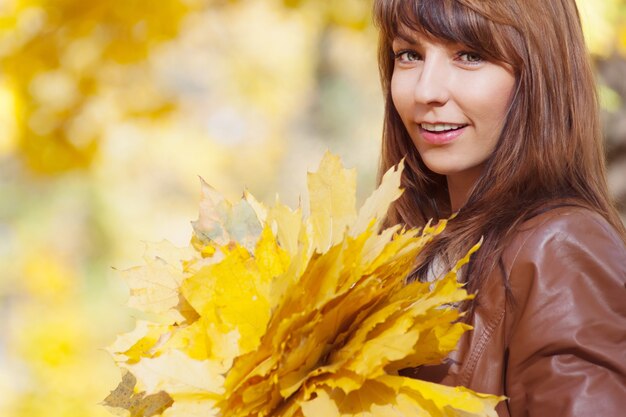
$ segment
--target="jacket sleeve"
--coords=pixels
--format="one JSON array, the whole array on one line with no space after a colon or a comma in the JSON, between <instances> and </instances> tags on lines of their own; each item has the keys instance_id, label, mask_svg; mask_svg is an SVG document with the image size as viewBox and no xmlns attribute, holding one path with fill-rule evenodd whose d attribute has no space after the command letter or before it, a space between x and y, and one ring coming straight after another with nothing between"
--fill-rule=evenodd
<instances>
[{"instance_id":1,"label":"jacket sleeve","mask_svg":"<svg viewBox=\"0 0 626 417\"><path fill-rule=\"evenodd\" d=\"M507 366L504 383L511 417L557 417L591 416L614 417L626 415L626 248L617 234L606 221L595 214L582 210L575 210L552 216L531 232L515 256L508 277L513 297L509 325Z\"/></svg>"}]
</instances>

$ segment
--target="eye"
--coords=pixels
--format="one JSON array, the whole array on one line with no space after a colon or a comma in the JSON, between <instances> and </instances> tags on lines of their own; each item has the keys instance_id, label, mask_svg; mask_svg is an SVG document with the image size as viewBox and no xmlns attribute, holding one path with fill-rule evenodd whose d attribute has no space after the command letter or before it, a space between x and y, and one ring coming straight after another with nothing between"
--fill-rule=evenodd
<instances>
[{"instance_id":1,"label":"eye","mask_svg":"<svg viewBox=\"0 0 626 417\"><path fill-rule=\"evenodd\" d=\"M465 63L474 64L481 63L479 62L485 61L484 60L481 55L475 52L469 52L471 51L465 52L466 51L462 52L459 52L458 56L459 60Z\"/></svg>"},{"instance_id":2,"label":"eye","mask_svg":"<svg viewBox=\"0 0 626 417\"><path fill-rule=\"evenodd\" d=\"M417 52L410 50L402 50L396 53L395 54L395 59L401 62L412 62L420 60L420 56Z\"/></svg>"}]
</instances>

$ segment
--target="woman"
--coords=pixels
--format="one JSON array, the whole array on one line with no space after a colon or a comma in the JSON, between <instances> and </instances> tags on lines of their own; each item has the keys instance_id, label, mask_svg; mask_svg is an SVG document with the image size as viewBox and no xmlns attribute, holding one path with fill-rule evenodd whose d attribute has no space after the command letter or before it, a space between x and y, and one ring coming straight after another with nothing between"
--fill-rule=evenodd
<instances>
[{"instance_id":1,"label":"woman","mask_svg":"<svg viewBox=\"0 0 626 417\"><path fill-rule=\"evenodd\" d=\"M444 365L406 371L415 377L508 397L498 408L500 416L619 416L626 408L626 231L610 201L607 186L594 81L574 0L375 0L374 13L380 32L379 64L386 103L380 173L406 157L405 192L390 211L387 221L421 227L429 219L455 217L419 262L415 275L427 280L440 274L482 237L484 243L462 275L468 289L478 295L468 307L467 321L475 328L464 336L455 352Z\"/></svg>"}]
</instances>

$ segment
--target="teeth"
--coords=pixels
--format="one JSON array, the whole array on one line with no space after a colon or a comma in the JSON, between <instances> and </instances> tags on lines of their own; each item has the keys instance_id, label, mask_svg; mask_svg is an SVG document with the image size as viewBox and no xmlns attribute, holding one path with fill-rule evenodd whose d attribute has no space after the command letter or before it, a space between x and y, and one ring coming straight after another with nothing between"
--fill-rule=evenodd
<instances>
[{"instance_id":1,"label":"teeth","mask_svg":"<svg viewBox=\"0 0 626 417\"><path fill-rule=\"evenodd\" d=\"M464 125L443 124L439 124L421 123L421 127L426 130L436 132L441 132L450 130L454 130L464 126Z\"/></svg>"}]
</instances>

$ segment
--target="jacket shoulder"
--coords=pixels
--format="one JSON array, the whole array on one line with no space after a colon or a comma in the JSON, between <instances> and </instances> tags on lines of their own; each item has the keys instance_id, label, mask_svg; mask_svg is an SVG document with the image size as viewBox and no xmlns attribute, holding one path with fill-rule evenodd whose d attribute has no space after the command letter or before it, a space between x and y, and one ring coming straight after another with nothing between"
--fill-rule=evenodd
<instances>
[{"instance_id":1,"label":"jacket shoulder","mask_svg":"<svg viewBox=\"0 0 626 417\"><path fill-rule=\"evenodd\" d=\"M598 213L581 207L567 206L553 209L533 217L520 225L510 242L503 251L503 259L510 268L516 263L546 257L552 257L559 258L570 250L601 252L609 251L616 261L621 261L622 266L626 267L626 246L615 229ZM556 252L544 252L547 248L555 249Z\"/></svg>"},{"instance_id":2,"label":"jacket shoulder","mask_svg":"<svg viewBox=\"0 0 626 417\"><path fill-rule=\"evenodd\" d=\"M626 341L623 336L626 325L626 248L618 233L599 215L589 210L575 207L562 207L539 215L522 224L510 244L502 254L512 301L507 309L507 340L508 358L506 387L511 415L560 415L567 416L597 414L616 417L626 405Z\"/></svg>"}]
</instances>

